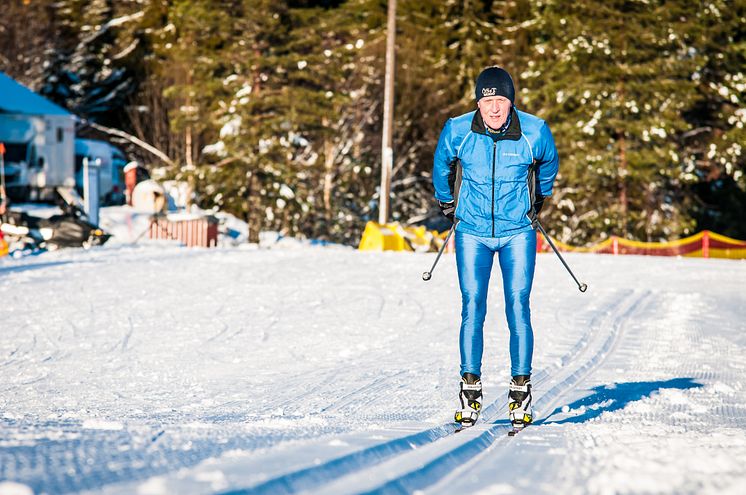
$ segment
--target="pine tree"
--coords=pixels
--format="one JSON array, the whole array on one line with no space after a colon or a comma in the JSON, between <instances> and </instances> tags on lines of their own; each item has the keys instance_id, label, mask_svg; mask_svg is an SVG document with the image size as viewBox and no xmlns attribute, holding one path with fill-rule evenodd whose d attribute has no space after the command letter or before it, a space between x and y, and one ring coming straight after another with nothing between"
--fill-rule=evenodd
<instances>
[{"instance_id":1,"label":"pine tree","mask_svg":"<svg viewBox=\"0 0 746 495\"><path fill-rule=\"evenodd\" d=\"M173 135L169 148L169 153L179 165L176 178L190 178L196 167L202 145L209 139L204 135L214 132L214 120L212 114L220 97L225 93L221 81L228 71L224 50L229 46L231 31L231 17L237 2L226 0L218 2L203 0L178 0L169 2L161 7L161 14L164 18L162 26L151 34L154 56L150 66L153 76L160 80L167 115Z\"/></svg>"},{"instance_id":2,"label":"pine tree","mask_svg":"<svg viewBox=\"0 0 746 495\"><path fill-rule=\"evenodd\" d=\"M232 46L232 74L223 81L231 96L220 103L216 114L222 128L219 141L207 148L213 155L213 164L205 167L203 177L207 201L241 215L250 222L252 233L264 229L274 229L290 235L302 234L351 242L351 232L339 227L351 215L344 213L350 203L348 186L355 183L346 179L345 169L354 169L346 155L359 138L351 135L350 118L357 110L347 111L356 96L349 82L354 79L351 57L366 42L349 40L360 27L350 28L351 22L366 14L352 10L352 16L343 16L344 10L307 6L292 9L283 2L247 1L243 5L243 15L236 17L236 41ZM353 201L361 201L358 194Z\"/></svg>"},{"instance_id":3,"label":"pine tree","mask_svg":"<svg viewBox=\"0 0 746 495\"><path fill-rule=\"evenodd\" d=\"M57 27L59 39L47 62L41 93L81 116L100 121L118 122L126 103L137 87L136 75L126 63L128 54L132 49L132 41L122 39L121 32L143 17L142 6L134 0L113 3L107 0L62 0L50 8Z\"/></svg>"},{"instance_id":4,"label":"pine tree","mask_svg":"<svg viewBox=\"0 0 746 495\"><path fill-rule=\"evenodd\" d=\"M414 1L402 1L397 48L395 151L396 161L392 183L394 219L410 223L421 223L430 218L440 219L431 186L432 157L441 129L447 119L475 109L474 85L476 77L486 66L499 65L514 73L521 54L513 45L514 33L524 13L521 8L525 2L505 1L473 0L464 2ZM437 222L430 225L443 227L447 224Z\"/></svg>"},{"instance_id":5,"label":"pine tree","mask_svg":"<svg viewBox=\"0 0 746 495\"><path fill-rule=\"evenodd\" d=\"M25 2L21 0L10 0L5 3L0 21L0 71L4 72L27 86L36 87L41 78L47 51L53 50L55 39L47 34L55 29L48 7L42 3L36 2Z\"/></svg>"},{"instance_id":6,"label":"pine tree","mask_svg":"<svg viewBox=\"0 0 746 495\"><path fill-rule=\"evenodd\" d=\"M535 26L530 30L535 44L535 55L522 76L525 86L521 94L530 109L549 122L560 150L561 166L552 219L562 228L552 226L551 230L563 240L584 243L615 234L646 240L666 239L693 232L694 223L687 213L686 174L679 151L679 137L690 128L682 117L696 97L692 75L700 57L691 51L686 33L692 29L693 13L697 7L683 2L632 2L621 0L601 3L572 0L559 0L541 5Z\"/></svg>"},{"instance_id":7,"label":"pine tree","mask_svg":"<svg viewBox=\"0 0 746 495\"><path fill-rule=\"evenodd\" d=\"M392 219L415 225L438 217L430 183L433 150L445 119L474 109L474 79L483 67L495 64L510 70L517 87L516 106L547 119L560 149L561 167L555 194L544 215L550 232L567 241L584 244L615 233L650 240L677 237L703 227L746 238L746 229L739 216L746 199L746 168L741 147L744 140L744 5L718 0L702 5L676 1L465 0L398 0ZM44 49L42 93L86 117L129 130L165 151L178 165L164 173L193 183L201 207L225 209L249 221L254 241L260 229L356 244L366 221L377 219L381 157L381 135L387 4L378 0L218 0L59 0L51 4L32 3L48 20L47 36L29 39L29 50L36 58ZM6 47L25 32L25 23L0 27L0 44ZM30 79L35 78L28 56L20 66ZM26 8L14 0L10 9Z\"/></svg>"},{"instance_id":8,"label":"pine tree","mask_svg":"<svg viewBox=\"0 0 746 495\"><path fill-rule=\"evenodd\" d=\"M746 3L722 1L711 1L696 13L697 29L692 36L692 50L698 54L701 61L693 75L697 84L698 96L696 106L684 116L694 129L684 137L686 172L695 183L692 190L695 195L692 213L698 224L698 229L708 229L741 239L746 239L746 225L743 221L743 210L746 203L746 155L743 148L746 137L746 76L743 72L746 62Z\"/></svg>"}]
</instances>

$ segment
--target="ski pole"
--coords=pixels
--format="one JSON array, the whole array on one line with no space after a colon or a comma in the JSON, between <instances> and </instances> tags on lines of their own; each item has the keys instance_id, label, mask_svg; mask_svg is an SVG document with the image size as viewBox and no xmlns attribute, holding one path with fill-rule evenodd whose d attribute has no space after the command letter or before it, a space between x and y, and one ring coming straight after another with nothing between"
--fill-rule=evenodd
<instances>
[{"instance_id":1,"label":"ski pole","mask_svg":"<svg viewBox=\"0 0 746 495\"><path fill-rule=\"evenodd\" d=\"M433 272L440 258L454 231L458 221L456 221L452 226L438 253L438 254L430 270L423 273L422 278L425 282L426 281L430 280L432 276L432 272Z\"/></svg>"},{"instance_id":2,"label":"ski pole","mask_svg":"<svg viewBox=\"0 0 746 495\"><path fill-rule=\"evenodd\" d=\"M586 292L587 288L587 284L583 283L580 283L570 268L567 264L554 244L543 228L540 223L536 219L536 224L539 230L544 237L550 245L562 263L574 280L578 286L579 290L582 292Z\"/></svg>"}]
</instances>

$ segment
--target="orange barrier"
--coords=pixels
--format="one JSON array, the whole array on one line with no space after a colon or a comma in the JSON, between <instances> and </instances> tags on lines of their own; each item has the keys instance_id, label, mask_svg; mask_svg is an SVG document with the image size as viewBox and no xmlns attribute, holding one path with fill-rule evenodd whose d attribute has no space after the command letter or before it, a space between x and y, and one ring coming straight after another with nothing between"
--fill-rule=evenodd
<instances>
[{"instance_id":1,"label":"orange barrier","mask_svg":"<svg viewBox=\"0 0 746 495\"><path fill-rule=\"evenodd\" d=\"M666 242L648 242L634 241L614 236L594 245L587 247L575 247L551 238L560 251L573 252L585 252L606 254L623 255L631 254L639 255L698 257L711 258L746 259L746 241L734 239L712 232L705 230L694 235L674 241ZM537 231L537 252L550 252L551 248Z\"/></svg>"}]
</instances>

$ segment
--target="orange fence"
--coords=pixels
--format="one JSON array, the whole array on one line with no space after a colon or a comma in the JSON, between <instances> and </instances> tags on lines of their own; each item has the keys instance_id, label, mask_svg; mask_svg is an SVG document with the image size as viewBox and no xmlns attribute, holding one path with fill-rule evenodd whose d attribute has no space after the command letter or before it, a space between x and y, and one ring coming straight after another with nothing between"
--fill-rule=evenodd
<instances>
[{"instance_id":1,"label":"orange fence","mask_svg":"<svg viewBox=\"0 0 746 495\"><path fill-rule=\"evenodd\" d=\"M575 252L584 252L621 255L633 254L638 255L675 256L740 259L746 259L746 241L738 240L705 230L694 235L674 241L666 242L647 242L633 241L615 236L588 247L576 247L551 239L560 251ZM537 232L537 252L551 252L551 247Z\"/></svg>"}]
</instances>

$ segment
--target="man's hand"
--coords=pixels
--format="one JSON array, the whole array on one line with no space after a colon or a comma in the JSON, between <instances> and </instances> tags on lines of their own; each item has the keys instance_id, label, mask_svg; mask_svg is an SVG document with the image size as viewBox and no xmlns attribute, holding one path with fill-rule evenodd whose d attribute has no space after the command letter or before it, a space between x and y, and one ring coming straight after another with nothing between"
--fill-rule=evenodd
<instances>
[{"instance_id":1,"label":"man's hand","mask_svg":"<svg viewBox=\"0 0 746 495\"><path fill-rule=\"evenodd\" d=\"M537 227L539 214L544 205L545 197L544 197L537 193L537 195L533 205L532 210L529 215L532 223L532 226L535 230Z\"/></svg>"},{"instance_id":2,"label":"man's hand","mask_svg":"<svg viewBox=\"0 0 746 495\"><path fill-rule=\"evenodd\" d=\"M452 222L454 221L455 213L455 209L456 209L454 201L448 202L443 202L439 201L439 206L443 215L447 218Z\"/></svg>"}]
</instances>

